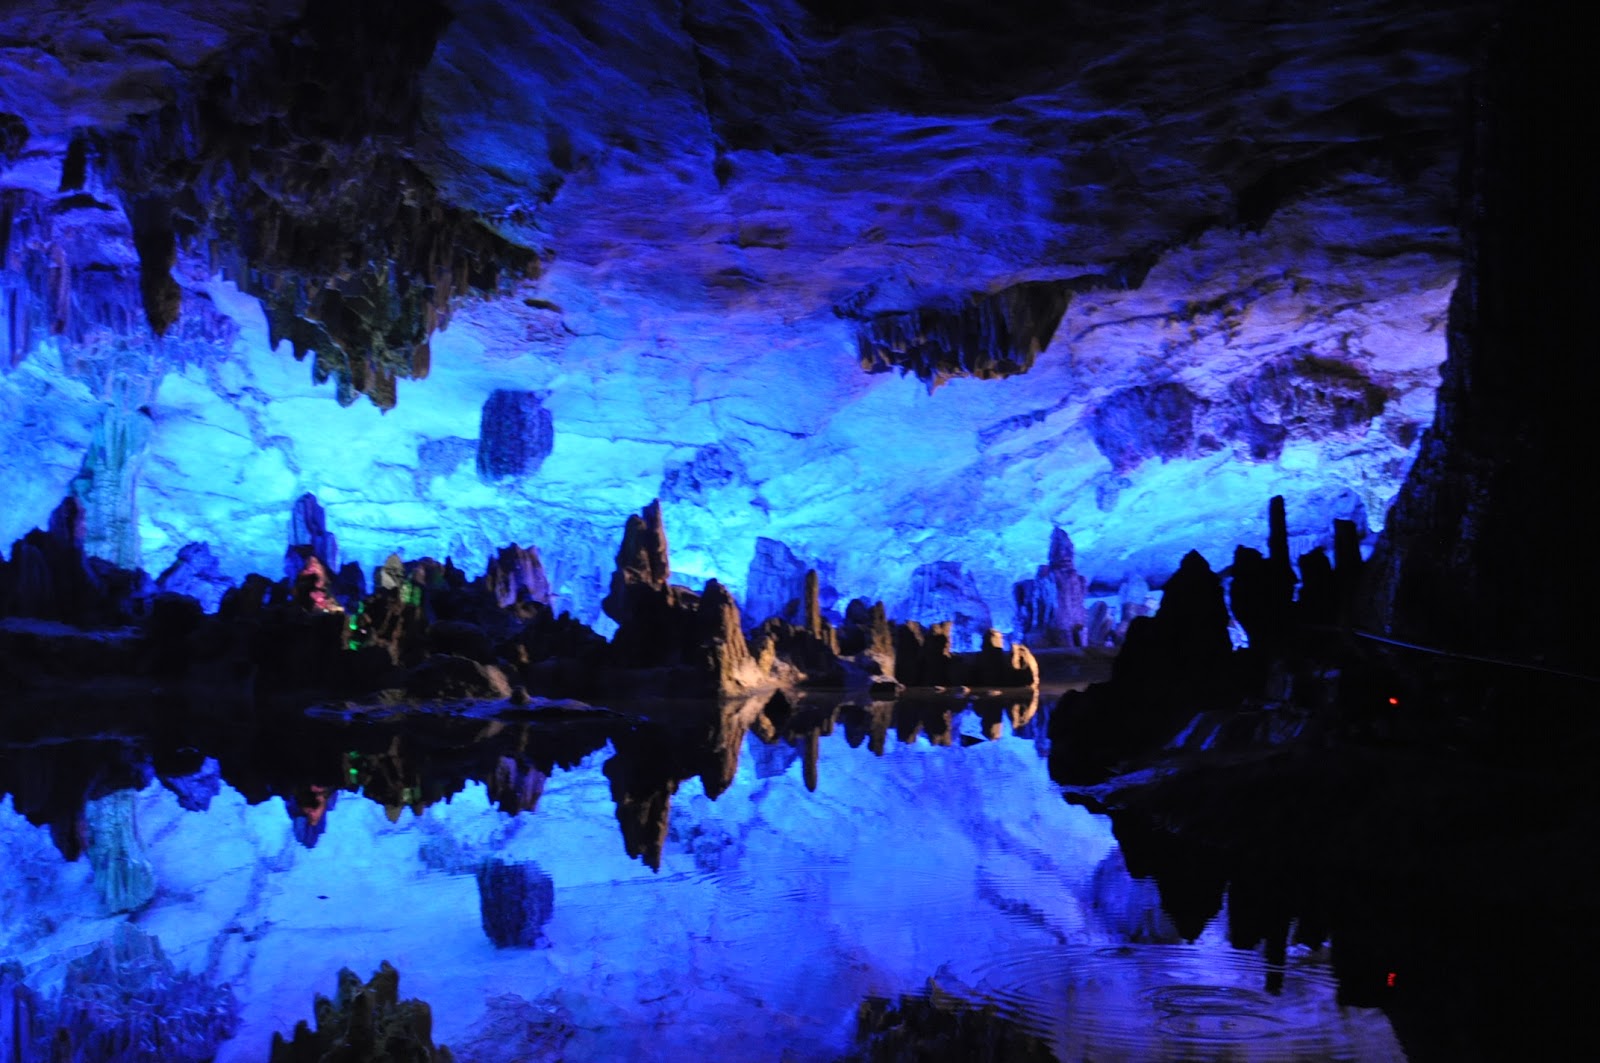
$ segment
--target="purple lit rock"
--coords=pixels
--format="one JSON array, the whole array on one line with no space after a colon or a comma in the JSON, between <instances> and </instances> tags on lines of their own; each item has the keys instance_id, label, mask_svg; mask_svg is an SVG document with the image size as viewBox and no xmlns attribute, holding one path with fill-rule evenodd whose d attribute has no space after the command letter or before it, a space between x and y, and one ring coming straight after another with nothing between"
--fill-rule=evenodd
<instances>
[{"instance_id":1,"label":"purple lit rock","mask_svg":"<svg viewBox=\"0 0 1600 1063\"><path fill-rule=\"evenodd\" d=\"M490 591L501 608L510 607L524 600L546 604L551 600L549 583L537 548L512 545L501 549L491 562L485 577Z\"/></svg>"}]
</instances>

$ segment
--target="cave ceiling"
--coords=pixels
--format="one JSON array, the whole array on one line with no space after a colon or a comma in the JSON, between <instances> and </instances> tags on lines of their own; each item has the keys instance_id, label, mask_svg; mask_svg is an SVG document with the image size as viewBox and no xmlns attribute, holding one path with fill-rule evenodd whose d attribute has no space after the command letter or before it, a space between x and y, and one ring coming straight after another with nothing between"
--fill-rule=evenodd
<instances>
[{"instance_id":1,"label":"cave ceiling","mask_svg":"<svg viewBox=\"0 0 1600 1063\"><path fill-rule=\"evenodd\" d=\"M0 410L10 427L0 471L12 485L0 537L9 542L94 476L116 556L160 567L187 540L211 540L234 569L271 567L293 497L315 491L347 544L376 561L393 547L477 561L510 539L539 543L569 604L592 616L622 516L661 495L680 572L741 581L758 535L782 539L848 591L895 600L916 565L960 558L997 603L1042 559L1054 525L1069 529L1092 579L1163 574L1189 544L1216 552L1257 538L1268 494L1288 494L1308 546L1331 515L1381 521L1430 416L1458 256L1457 185L1468 71L1486 9L1482 3L1146 1L1039 6L966 0L310 3L282 1L62 2L12 3L0 21ZM484 406L495 391L524 393L550 440L522 468L485 478L472 458L491 433ZM110 470L89 460L133 418L139 442Z\"/></svg>"}]
</instances>

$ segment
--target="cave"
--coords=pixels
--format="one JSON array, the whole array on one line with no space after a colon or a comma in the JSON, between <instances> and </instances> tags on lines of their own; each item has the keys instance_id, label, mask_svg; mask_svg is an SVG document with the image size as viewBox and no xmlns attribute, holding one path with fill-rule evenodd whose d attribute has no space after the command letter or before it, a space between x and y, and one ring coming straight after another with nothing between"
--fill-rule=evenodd
<instances>
[{"instance_id":1,"label":"cave","mask_svg":"<svg viewBox=\"0 0 1600 1063\"><path fill-rule=\"evenodd\" d=\"M1507 0L1132 0L1041 7L1002 0L170 0L20 0L0 14L0 545L0 999L0 1059L317 1059L352 1046L387 1059L1495 1059L1557 1050L1577 1028L1583 988L1564 972L1596 941L1593 771L1597 568L1587 536L1591 191L1580 159L1583 43L1559 13Z\"/></svg>"}]
</instances>

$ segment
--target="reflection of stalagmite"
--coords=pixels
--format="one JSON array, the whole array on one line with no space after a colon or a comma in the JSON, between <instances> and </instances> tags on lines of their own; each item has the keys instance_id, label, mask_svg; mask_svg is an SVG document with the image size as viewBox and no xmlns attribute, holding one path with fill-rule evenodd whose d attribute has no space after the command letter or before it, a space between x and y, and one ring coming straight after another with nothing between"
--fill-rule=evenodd
<instances>
[{"instance_id":1,"label":"reflection of stalagmite","mask_svg":"<svg viewBox=\"0 0 1600 1063\"><path fill-rule=\"evenodd\" d=\"M491 801L503 811L512 814L534 811L548 777L538 768L508 756L497 757L492 777L487 781Z\"/></svg>"},{"instance_id":2,"label":"reflection of stalagmite","mask_svg":"<svg viewBox=\"0 0 1600 1063\"><path fill-rule=\"evenodd\" d=\"M626 851L630 858L640 858L649 867L658 871L667 835L671 799L678 787L678 781L669 777L658 758L624 745L604 766L603 771L609 780Z\"/></svg>"},{"instance_id":3,"label":"reflection of stalagmite","mask_svg":"<svg viewBox=\"0 0 1600 1063\"><path fill-rule=\"evenodd\" d=\"M86 846L97 891L106 910L112 913L134 911L149 903L157 891L154 869L146 854L137 826L135 792L124 789L85 805Z\"/></svg>"}]
</instances>

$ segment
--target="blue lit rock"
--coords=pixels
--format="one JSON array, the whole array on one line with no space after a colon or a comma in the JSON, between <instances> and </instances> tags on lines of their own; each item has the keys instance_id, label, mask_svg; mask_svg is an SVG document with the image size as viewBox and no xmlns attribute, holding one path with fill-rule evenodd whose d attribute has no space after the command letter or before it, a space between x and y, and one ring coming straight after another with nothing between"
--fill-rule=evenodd
<instances>
[{"instance_id":1,"label":"blue lit rock","mask_svg":"<svg viewBox=\"0 0 1600 1063\"><path fill-rule=\"evenodd\" d=\"M94 875L94 883L106 911L115 913L134 911L148 904L155 895L157 887L154 868L149 859L138 828L136 797L134 791L122 790L88 803L85 808L86 850Z\"/></svg>"},{"instance_id":2,"label":"blue lit rock","mask_svg":"<svg viewBox=\"0 0 1600 1063\"><path fill-rule=\"evenodd\" d=\"M1002 11L954 34L939 22L946 5L881 20L816 5L622 2L588 8L460 0L416 80L407 184L538 253L545 267L513 292L472 284L431 323L413 302L383 364L427 379L368 375L389 414L350 399L355 377L319 359L320 385L278 344L297 278L326 279L275 256L253 280L234 258L179 239L171 279L182 289L170 340L210 306L239 328L190 357L142 364L133 375L153 385L135 534L144 563L155 572L189 542L210 542L223 572L275 571L285 512L306 491L335 518L345 557L371 566L391 551L450 558L470 572L509 542L537 545L549 576L553 603L604 626L600 603L620 517L663 498L681 578L744 586L759 537L808 559L829 559L840 597L904 603L922 566L959 559L1002 630L1018 630L1013 594L1055 526L1071 528L1079 573L1102 586L1133 573L1159 584L1189 547L1215 560L1259 545L1262 499L1281 494L1299 511L1354 495L1377 529L1431 416L1456 263L1458 106L1475 8L1359 0L1336 11L1275 10L1264 23L1230 20L1232 5L1168 4L1158 38L1141 5L1104 13L1087 29L1068 10L1025 21ZM257 42L300 5L180 2L143 21L133 48L129 15L75 12L88 31L56 43L63 7L41 2L2 21L0 112L15 114L30 132L0 168L0 190L34 198L0 268L0 317L28 341L0 349L0 543L39 525L81 469L103 415L107 360L84 364L78 325L144 315L133 226L106 175L90 167L65 193L75 129L116 134L129 116L169 103L173 87L238 41ZM76 311L55 339L9 310L7 292L51 307L48 263L56 252L88 267L71 272ZM501 449L483 440L483 410L496 392L538 395L541 420ZM387 312L368 276L347 335L367 335ZM1022 315L1004 293L1051 295ZM1303 554L1328 534L1308 521Z\"/></svg>"},{"instance_id":3,"label":"blue lit rock","mask_svg":"<svg viewBox=\"0 0 1600 1063\"><path fill-rule=\"evenodd\" d=\"M489 482L530 475L537 470L553 447L553 424L550 411L543 406L539 395L532 392L497 389L489 395L483 406L477 447L477 468L481 478Z\"/></svg>"},{"instance_id":4,"label":"blue lit rock","mask_svg":"<svg viewBox=\"0 0 1600 1063\"><path fill-rule=\"evenodd\" d=\"M554 908L554 891L552 879L533 862L509 863L496 858L487 861L476 871L483 929L496 948L531 947L538 943Z\"/></svg>"},{"instance_id":5,"label":"blue lit rock","mask_svg":"<svg viewBox=\"0 0 1600 1063\"><path fill-rule=\"evenodd\" d=\"M911 585L900 609L895 612L897 618L937 623L947 622L951 625L950 636L952 649L968 651L978 649L992 625L991 613L972 576L959 561L939 561L920 566L913 572Z\"/></svg>"},{"instance_id":6,"label":"blue lit rock","mask_svg":"<svg viewBox=\"0 0 1600 1063\"><path fill-rule=\"evenodd\" d=\"M172 564L157 577L157 586L160 591L189 596L199 601L207 612L216 612L223 595L232 585L232 581L223 573L219 560L206 543L196 542L180 547Z\"/></svg>"}]
</instances>

